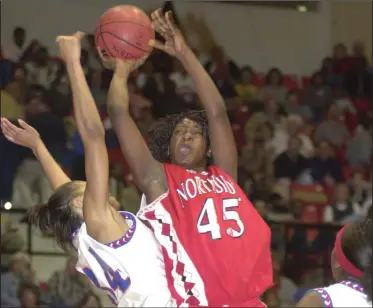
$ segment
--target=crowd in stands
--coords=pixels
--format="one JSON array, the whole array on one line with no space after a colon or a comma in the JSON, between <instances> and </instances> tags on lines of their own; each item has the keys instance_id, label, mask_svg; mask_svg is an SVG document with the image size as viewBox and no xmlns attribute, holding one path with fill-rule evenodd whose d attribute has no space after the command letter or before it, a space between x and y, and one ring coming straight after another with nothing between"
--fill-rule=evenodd
<instances>
[{"instance_id":1,"label":"crowd in stands","mask_svg":"<svg viewBox=\"0 0 373 308\"><path fill-rule=\"evenodd\" d=\"M372 204L372 95L373 75L363 44L357 41L352 47L337 43L331 52L309 76L288 75L275 67L264 73L255 72L255 62L241 68L217 45L208 56L198 55L224 97L239 151L239 184L262 216L269 222L273 221L326 223L336 225L364 217ZM63 63L36 40L31 40L24 28L16 28L12 41L2 47L1 74L1 116L12 120L23 119L37 130L48 149L73 180L84 180L84 150L73 119L71 91ZM68 259L66 269L53 273L47 284L39 286L37 275L32 269L28 256L22 252L24 245L23 240L16 241L17 235L16 226L2 227L1 253L13 253L6 272L1 275L1 305L16 307L36 307L41 303L47 303L54 307L98 307L100 303L85 281L73 268L74 257ZM155 51L138 71L134 72L129 82L130 108L132 115L146 141L148 130L157 119L171 113L200 108L193 83L180 64L164 54ZM283 226L272 225L275 286L264 295L265 302L271 307L291 305L304 273L304 267L312 261L309 257L330 249L334 236L332 231L289 228L285 239ZM93 35L87 35L81 61L90 87L105 124L107 145L110 159L110 193L117 198L122 208L135 213L139 207L141 194L134 185L128 168L120 152L117 139L105 110L105 100L112 73L103 69L96 51ZM0 139L1 164L0 197L1 202L11 201L13 207L26 208L47 201L51 191L40 165L29 150L10 143L1 134ZM284 258L290 256L291 266L284 267Z\"/></svg>"}]
</instances>

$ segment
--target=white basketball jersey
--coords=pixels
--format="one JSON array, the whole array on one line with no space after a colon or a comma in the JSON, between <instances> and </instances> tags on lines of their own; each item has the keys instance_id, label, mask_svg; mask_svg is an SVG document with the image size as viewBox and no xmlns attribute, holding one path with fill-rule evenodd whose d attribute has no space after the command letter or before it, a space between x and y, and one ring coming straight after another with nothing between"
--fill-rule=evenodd
<instances>
[{"instance_id":1,"label":"white basketball jersey","mask_svg":"<svg viewBox=\"0 0 373 308\"><path fill-rule=\"evenodd\" d=\"M342 281L342 282L334 284L328 287L315 289L322 299L325 307L372 307L372 302L368 302L367 297L362 286L356 282L350 281Z\"/></svg>"},{"instance_id":2,"label":"white basketball jersey","mask_svg":"<svg viewBox=\"0 0 373 308\"><path fill-rule=\"evenodd\" d=\"M166 307L175 306L169 291L165 274L163 256L159 245L150 229L144 225L145 224L132 214L128 212L119 212L128 223L130 228L126 234L120 239L116 241L105 245L98 242L89 236L87 233L85 222L76 233L74 239L74 245L78 251L78 261L76 265L76 269L83 274L97 287L106 292L113 304L119 307L142 307L146 306L161 307Z\"/></svg>"}]
</instances>

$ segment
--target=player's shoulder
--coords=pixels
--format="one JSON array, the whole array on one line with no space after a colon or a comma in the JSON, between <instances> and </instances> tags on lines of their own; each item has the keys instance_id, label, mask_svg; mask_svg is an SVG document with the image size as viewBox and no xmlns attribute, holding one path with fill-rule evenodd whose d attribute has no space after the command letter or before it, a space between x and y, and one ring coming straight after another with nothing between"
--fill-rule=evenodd
<instances>
[{"instance_id":1,"label":"player's shoulder","mask_svg":"<svg viewBox=\"0 0 373 308\"><path fill-rule=\"evenodd\" d=\"M307 292L303 297L297 304L296 307L327 307L324 302L323 297L326 297L326 300L328 300L329 296L325 288L322 288L318 289L314 289Z\"/></svg>"}]
</instances>

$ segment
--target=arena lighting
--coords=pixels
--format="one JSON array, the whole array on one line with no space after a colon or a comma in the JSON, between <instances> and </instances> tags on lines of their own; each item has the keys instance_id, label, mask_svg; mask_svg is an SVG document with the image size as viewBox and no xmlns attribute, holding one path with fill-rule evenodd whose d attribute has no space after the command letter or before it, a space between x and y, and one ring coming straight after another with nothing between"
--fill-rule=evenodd
<instances>
[{"instance_id":1,"label":"arena lighting","mask_svg":"<svg viewBox=\"0 0 373 308\"><path fill-rule=\"evenodd\" d=\"M10 210L12 207L12 206L11 202L6 202L4 205L4 209L6 210Z\"/></svg>"},{"instance_id":2,"label":"arena lighting","mask_svg":"<svg viewBox=\"0 0 373 308\"><path fill-rule=\"evenodd\" d=\"M297 8L298 11L302 13L307 12L307 7L304 5L299 5Z\"/></svg>"}]
</instances>

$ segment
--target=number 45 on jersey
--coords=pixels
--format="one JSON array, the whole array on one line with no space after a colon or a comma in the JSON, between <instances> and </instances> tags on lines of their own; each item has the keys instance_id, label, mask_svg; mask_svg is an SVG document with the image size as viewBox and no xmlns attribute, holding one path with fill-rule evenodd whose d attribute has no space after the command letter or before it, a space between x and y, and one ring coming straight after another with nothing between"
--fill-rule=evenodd
<instances>
[{"instance_id":1,"label":"number 45 on jersey","mask_svg":"<svg viewBox=\"0 0 373 308\"><path fill-rule=\"evenodd\" d=\"M237 229L231 228L227 228L225 231L226 234L234 238L240 237L244 232L244 225L237 211L239 204L240 199L236 198L219 200L219 204L215 203L213 198L207 198L203 206L198 218L197 223L197 229L200 234L210 233L211 238L214 240L222 238L221 228L219 222L218 216L217 215L216 206L222 206L223 217L222 218L223 221L232 221L236 223L238 228Z\"/></svg>"}]
</instances>

